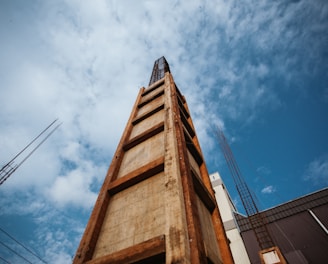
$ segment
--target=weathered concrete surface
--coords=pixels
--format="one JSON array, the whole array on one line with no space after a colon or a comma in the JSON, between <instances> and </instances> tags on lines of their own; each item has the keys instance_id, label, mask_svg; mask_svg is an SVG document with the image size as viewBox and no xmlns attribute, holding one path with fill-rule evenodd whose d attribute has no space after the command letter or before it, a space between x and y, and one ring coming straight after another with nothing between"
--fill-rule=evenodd
<instances>
[{"instance_id":1,"label":"weathered concrete surface","mask_svg":"<svg viewBox=\"0 0 328 264\"><path fill-rule=\"evenodd\" d=\"M101 230L93 257L95 258L100 257L131 246L160 235L164 233L165 223L164 193L165 189L164 180L164 174L163 172L154 176L116 194L111 198Z\"/></svg>"},{"instance_id":2,"label":"weathered concrete surface","mask_svg":"<svg viewBox=\"0 0 328 264\"><path fill-rule=\"evenodd\" d=\"M215 204L212 200L213 193L199 145L185 100L176 87L171 74L167 72L163 80L156 82L147 89L141 89L126 128L114 157L98 199L77 253L73 263L105 263L110 260L115 263L129 263L128 259L138 260L142 257L142 250L145 250L145 256L152 257L152 254L164 254L166 263L195 263L204 264L209 259L214 263L232 263L227 252L219 252L226 249L219 243L227 243L226 238L218 238L222 223ZM156 245L156 251L151 250L151 245ZM184 121L181 120L180 113L184 113ZM191 171L197 175L197 181L192 175ZM192 144L192 149L188 148L186 144ZM125 253L128 258L125 262L124 257ZM184 137L188 132L188 140ZM195 191L195 184L199 185Z\"/></svg>"}]
</instances>

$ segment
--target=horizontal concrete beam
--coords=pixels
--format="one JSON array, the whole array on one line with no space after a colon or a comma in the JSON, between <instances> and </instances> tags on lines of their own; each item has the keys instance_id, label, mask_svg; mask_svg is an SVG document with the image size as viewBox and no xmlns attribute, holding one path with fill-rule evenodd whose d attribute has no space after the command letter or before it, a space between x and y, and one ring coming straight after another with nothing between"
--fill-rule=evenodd
<instances>
[{"instance_id":1,"label":"horizontal concrete beam","mask_svg":"<svg viewBox=\"0 0 328 264\"><path fill-rule=\"evenodd\" d=\"M146 241L138 244L116 252L90 261L86 262L86 264L109 264L107 263L116 264L123 264L134 263L138 261L145 260L150 260L151 257L154 257L165 253L165 235L159 236Z\"/></svg>"},{"instance_id":2,"label":"horizontal concrete beam","mask_svg":"<svg viewBox=\"0 0 328 264\"><path fill-rule=\"evenodd\" d=\"M112 195L121 191L129 187L150 177L162 171L164 171L164 157L161 157L133 171L109 184L108 192Z\"/></svg>"}]
</instances>

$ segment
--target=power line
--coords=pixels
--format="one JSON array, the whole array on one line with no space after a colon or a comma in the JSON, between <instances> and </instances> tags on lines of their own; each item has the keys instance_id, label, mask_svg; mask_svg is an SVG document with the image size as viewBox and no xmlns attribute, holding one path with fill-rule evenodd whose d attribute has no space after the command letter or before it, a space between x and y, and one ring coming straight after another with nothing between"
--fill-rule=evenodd
<instances>
[{"instance_id":1,"label":"power line","mask_svg":"<svg viewBox=\"0 0 328 264\"><path fill-rule=\"evenodd\" d=\"M8 249L16 255L23 259L27 262L31 264L33 263L31 262L16 251L1 241L0 240L0 244L7 248Z\"/></svg>"},{"instance_id":2,"label":"power line","mask_svg":"<svg viewBox=\"0 0 328 264\"><path fill-rule=\"evenodd\" d=\"M1 170L6 166L11 163L19 156L30 146L43 134L59 119L56 119L49 125L37 136L24 148L11 160L4 166L3 167Z\"/></svg>"},{"instance_id":3,"label":"power line","mask_svg":"<svg viewBox=\"0 0 328 264\"><path fill-rule=\"evenodd\" d=\"M18 164L18 167L22 165L21 164L25 162L37 149L49 138L62 123L59 124L52 130L51 131L32 151Z\"/></svg>"},{"instance_id":4,"label":"power line","mask_svg":"<svg viewBox=\"0 0 328 264\"><path fill-rule=\"evenodd\" d=\"M7 232L1 228L0 227L0 231L7 235L9 237L13 240L18 244L21 246L30 253L36 257L41 261L46 264L48 263L45 261L39 256L31 250L24 245L11 235Z\"/></svg>"},{"instance_id":5,"label":"power line","mask_svg":"<svg viewBox=\"0 0 328 264\"><path fill-rule=\"evenodd\" d=\"M11 160L5 165L1 168L0 173L0 185L2 185L19 167L37 150L44 142L44 141L48 139L62 123L58 125L48 133L46 137L34 148L27 155L20 163L16 164L14 164L15 159L19 156L29 147L43 134L59 119L57 119L54 121L47 127L36 137L22 150Z\"/></svg>"},{"instance_id":6,"label":"power line","mask_svg":"<svg viewBox=\"0 0 328 264\"><path fill-rule=\"evenodd\" d=\"M4 258L0 256L0 259L4 261L6 263L10 264L10 262L5 259Z\"/></svg>"}]
</instances>

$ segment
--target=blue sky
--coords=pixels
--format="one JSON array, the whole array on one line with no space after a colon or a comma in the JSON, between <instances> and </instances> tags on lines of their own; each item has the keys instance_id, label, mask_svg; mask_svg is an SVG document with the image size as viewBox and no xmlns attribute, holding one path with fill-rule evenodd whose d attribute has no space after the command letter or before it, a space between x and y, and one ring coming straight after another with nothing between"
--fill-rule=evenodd
<instances>
[{"instance_id":1,"label":"blue sky","mask_svg":"<svg viewBox=\"0 0 328 264\"><path fill-rule=\"evenodd\" d=\"M242 5L237 1L106 1L5 1L0 2L0 96L1 100L0 163L5 164L33 138L57 117L63 123L58 131L0 187L0 227L30 248L49 263L70 263L77 247L84 228L140 87L147 86L154 61L164 55L168 61L177 85L186 97L206 161L209 172L219 171L237 205L241 209L231 177L212 130L213 125L222 125L243 175L264 209L326 187L328 183L328 48L328 3L324 1L243 1ZM15 249L31 262L39 262L0 231L0 240ZM25 262L0 244L0 256L11 262Z\"/></svg>"}]
</instances>

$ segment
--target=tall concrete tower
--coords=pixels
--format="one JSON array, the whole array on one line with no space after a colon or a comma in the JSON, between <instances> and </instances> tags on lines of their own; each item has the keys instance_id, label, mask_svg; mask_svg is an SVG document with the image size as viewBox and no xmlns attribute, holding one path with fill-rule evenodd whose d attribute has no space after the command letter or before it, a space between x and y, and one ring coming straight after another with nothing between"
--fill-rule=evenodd
<instances>
[{"instance_id":1,"label":"tall concrete tower","mask_svg":"<svg viewBox=\"0 0 328 264\"><path fill-rule=\"evenodd\" d=\"M141 88L131 114L116 151L77 251L73 263L197 263L201 264L208 263L233 263L232 257L204 160L184 96L180 92L176 85L170 72L169 66L163 56L155 62L148 88Z\"/></svg>"}]
</instances>

